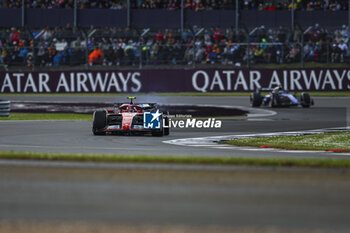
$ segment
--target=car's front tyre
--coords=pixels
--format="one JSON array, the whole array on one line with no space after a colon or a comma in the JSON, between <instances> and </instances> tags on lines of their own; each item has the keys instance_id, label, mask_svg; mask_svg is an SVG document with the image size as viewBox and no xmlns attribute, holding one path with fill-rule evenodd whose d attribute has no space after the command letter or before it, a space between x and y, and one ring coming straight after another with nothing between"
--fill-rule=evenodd
<instances>
[{"instance_id":1,"label":"car's front tyre","mask_svg":"<svg viewBox=\"0 0 350 233\"><path fill-rule=\"evenodd\" d=\"M304 92L301 94L300 101L303 108L309 108L312 104L313 101L312 100L309 94L308 93L304 93Z\"/></svg>"},{"instance_id":2,"label":"car's front tyre","mask_svg":"<svg viewBox=\"0 0 350 233\"><path fill-rule=\"evenodd\" d=\"M160 137L164 136L164 128L158 131L152 131L152 136L155 136Z\"/></svg>"},{"instance_id":3,"label":"car's front tyre","mask_svg":"<svg viewBox=\"0 0 350 233\"><path fill-rule=\"evenodd\" d=\"M96 111L94 112L93 121L93 126L92 131L94 135L105 135L106 133L100 131L102 130L106 127L107 121L107 116L106 111Z\"/></svg>"}]
</instances>

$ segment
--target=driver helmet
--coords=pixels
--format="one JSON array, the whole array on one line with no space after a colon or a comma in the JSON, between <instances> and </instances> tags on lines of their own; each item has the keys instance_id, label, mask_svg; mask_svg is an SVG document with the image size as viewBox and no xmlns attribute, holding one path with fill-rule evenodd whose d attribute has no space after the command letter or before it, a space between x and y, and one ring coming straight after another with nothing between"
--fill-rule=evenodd
<instances>
[{"instance_id":1,"label":"driver helmet","mask_svg":"<svg viewBox=\"0 0 350 233\"><path fill-rule=\"evenodd\" d=\"M284 90L282 86L280 85L279 85L275 87L275 90L281 91L279 90Z\"/></svg>"},{"instance_id":2,"label":"driver helmet","mask_svg":"<svg viewBox=\"0 0 350 233\"><path fill-rule=\"evenodd\" d=\"M284 93L284 90L282 86L280 84L277 88L278 93Z\"/></svg>"}]
</instances>

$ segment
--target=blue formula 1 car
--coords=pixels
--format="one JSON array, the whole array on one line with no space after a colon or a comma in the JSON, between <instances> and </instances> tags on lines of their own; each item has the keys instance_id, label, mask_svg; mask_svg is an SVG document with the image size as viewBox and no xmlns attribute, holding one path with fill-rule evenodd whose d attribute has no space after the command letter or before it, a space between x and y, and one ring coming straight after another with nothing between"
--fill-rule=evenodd
<instances>
[{"instance_id":1,"label":"blue formula 1 car","mask_svg":"<svg viewBox=\"0 0 350 233\"><path fill-rule=\"evenodd\" d=\"M277 107L283 107L296 106L300 105L305 108L309 108L312 105L314 105L314 101L310 96L308 93L302 92L300 96L297 96L296 93L292 94L283 89L281 86L279 86L273 89L267 89L265 88L259 89L250 95L250 102L252 107L259 107L263 104L264 106ZM269 93L263 97L261 94L261 91L269 91Z\"/></svg>"}]
</instances>

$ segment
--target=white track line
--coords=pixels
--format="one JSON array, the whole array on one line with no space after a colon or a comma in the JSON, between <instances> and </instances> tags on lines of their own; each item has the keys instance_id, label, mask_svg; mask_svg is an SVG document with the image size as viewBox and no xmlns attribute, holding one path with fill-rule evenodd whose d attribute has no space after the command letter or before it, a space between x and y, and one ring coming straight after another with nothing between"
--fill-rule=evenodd
<instances>
[{"instance_id":1,"label":"white track line","mask_svg":"<svg viewBox=\"0 0 350 233\"><path fill-rule=\"evenodd\" d=\"M89 149L96 150L94 149L112 150L116 151L123 150L130 150L130 148L128 147L95 147L77 146L60 146L42 145L29 145L11 144L0 144L0 148L11 148L9 149L18 148L36 148L55 149L63 149L61 148L68 149L81 149L79 148ZM132 150L142 150L140 151L149 150L154 150L154 148L132 148Z\"/></svg>"},{"instance_id":2,"label":"white track line","mask_svg":"<svg viewBox=\"0 0 350 233\"><path fill-rule=\"evenodd\" d=\"M312 134L319 134L327 132L350 131L350 126L346 126L348 127L310 130L301 131L285 132L265 133L255 134L233 135L204 137L176 139L172 140L163 141L163 143L177 145L181 146L198 147L204 147L218 149L226 149L246 151L270 151L274 152L295 153L334 153L332 152L322 151L300 150L286 150L275 148L260 148L244 147L240 147L232 146L224 144L218 144L219 141L223 141L228 140L241 138L262 137L287 136L294 136ZM341 155L350 155L350 153L341 153Z\"/></svg>"}]
</instances>

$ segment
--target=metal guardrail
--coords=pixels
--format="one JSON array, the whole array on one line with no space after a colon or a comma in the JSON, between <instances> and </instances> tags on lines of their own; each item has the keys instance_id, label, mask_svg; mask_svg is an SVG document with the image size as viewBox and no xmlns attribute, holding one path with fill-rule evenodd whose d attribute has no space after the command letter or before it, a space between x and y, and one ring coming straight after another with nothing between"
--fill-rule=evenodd
<instances>
[{"instance_id":1,"label":"metal guardrail","mask_svg":"<svg viewBox=\"0 0 350 233\"><path fill-rule=\"evenodd\" d=\"M0 100L0 117L9 117L10 115L11 106L11 102L6 100Z\"/></svg>"}]
</instances>

